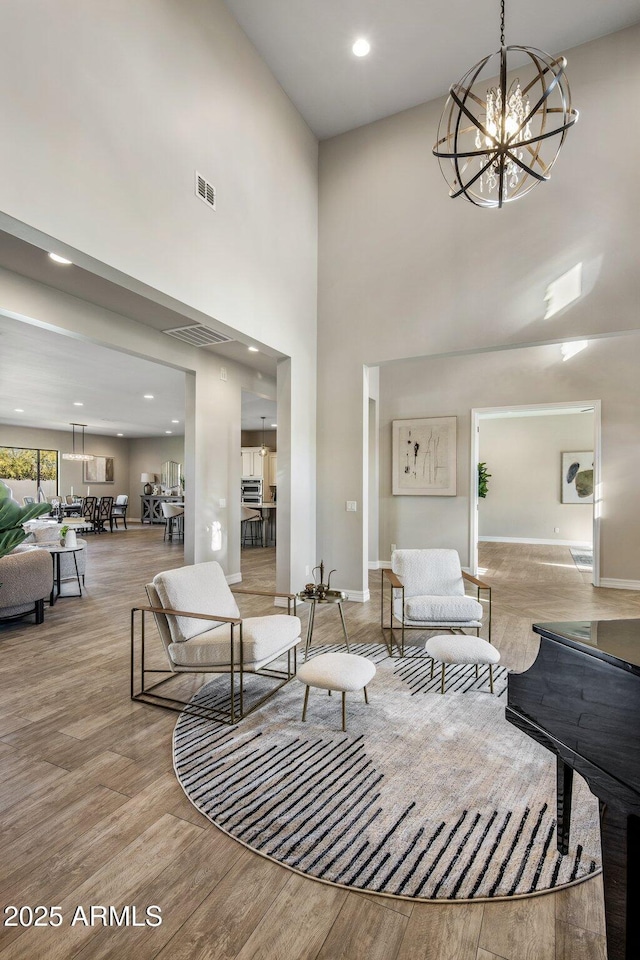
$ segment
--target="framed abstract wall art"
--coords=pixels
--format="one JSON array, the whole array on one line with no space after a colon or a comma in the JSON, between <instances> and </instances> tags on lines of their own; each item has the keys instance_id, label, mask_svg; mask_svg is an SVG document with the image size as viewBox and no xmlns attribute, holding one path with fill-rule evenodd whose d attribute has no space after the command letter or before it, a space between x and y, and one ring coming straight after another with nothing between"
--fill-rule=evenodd
<instances>
[{"instance_id":1,"label":"framed abstract wall art","mask_svg":"<svg viewBox=\"0 0 640 960\"><path fill-rule=\"evenodd\" d=\"M456 417L438 417L407 420L393 420L392 425L392 495L431 496L456 496Z\"/></svg>"},{"instance_id":2,"label":"framed abstract wall art","mask_svg":"<svg viewBox=\"0 0 640 960\"><path fill-rule=\"evenodd\" d=\"M561 452L561 503L593 503L594 481L594 470L593 466L594 456L593 450L584 452Z\"/></svg>"},{"instance_id":3,"label":"framed abstract wall art","mask_svg":"<svg viewBox=\"0 0 640 960\"><path fill-rule=\"evenodd\" d=\"M114 483L114 458L96 456L93 460L83 462L83 479L84 483Z\"/></svg>"}]
</instances>

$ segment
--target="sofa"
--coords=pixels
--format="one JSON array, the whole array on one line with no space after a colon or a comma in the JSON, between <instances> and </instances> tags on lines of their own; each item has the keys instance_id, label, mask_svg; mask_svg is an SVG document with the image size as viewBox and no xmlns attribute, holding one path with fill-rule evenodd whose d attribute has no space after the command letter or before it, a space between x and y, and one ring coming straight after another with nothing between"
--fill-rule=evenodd
<instances>
[{"instance_id":1,"label":"sofa","mask_svg":"<svg viewBox=\"0 0 640 960\"><path fill-rule=\"evenodd\" d=\"M44 600L49 598L53 584L53 569L50 554L33 546L20 545L10 553L0 559L0 621L18 619L35 613L35 622L39 624L44 621Z\"/></svg>"}]
</instances>

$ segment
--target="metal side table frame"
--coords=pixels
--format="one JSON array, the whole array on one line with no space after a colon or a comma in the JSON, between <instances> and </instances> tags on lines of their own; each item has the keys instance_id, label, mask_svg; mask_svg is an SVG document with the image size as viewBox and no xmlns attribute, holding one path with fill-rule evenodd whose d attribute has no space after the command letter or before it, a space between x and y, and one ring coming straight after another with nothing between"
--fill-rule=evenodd
<instances>
[{"instance_id":1,"label":"metal side table frame","mask_svg":"<svg viewBox=\"0 0 640 960\"><path fill-rule=\"evenodd\" d=\"M309 616L304 659L307 660L309 648L311 643L313 632L316 604L337 604L339 610L343 632L348 652L350 652L349 641L343 609L341 604L348 599L345 592L336 590L329 590L322 595L312 594L308 594L303 591L299 592L296 596L297 600L310 604Z\"/></svg>"}]
</instances>

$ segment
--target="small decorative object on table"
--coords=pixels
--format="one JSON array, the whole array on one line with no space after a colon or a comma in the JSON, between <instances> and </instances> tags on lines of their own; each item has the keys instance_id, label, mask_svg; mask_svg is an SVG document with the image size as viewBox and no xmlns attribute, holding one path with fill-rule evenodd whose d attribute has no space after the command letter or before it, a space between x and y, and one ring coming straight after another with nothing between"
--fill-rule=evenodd
<instances>
[{"instance_id":1,"label":"small decorative object on table","mask_svg":"<svg viewBox=\"0 0 640 960\"><path fill-rule=\"evenodd\" d=\"M66 545L66 538L69 531L69 525L63 525L60 531L60 542L61 547Z\"/></svg>"}]
</instances>

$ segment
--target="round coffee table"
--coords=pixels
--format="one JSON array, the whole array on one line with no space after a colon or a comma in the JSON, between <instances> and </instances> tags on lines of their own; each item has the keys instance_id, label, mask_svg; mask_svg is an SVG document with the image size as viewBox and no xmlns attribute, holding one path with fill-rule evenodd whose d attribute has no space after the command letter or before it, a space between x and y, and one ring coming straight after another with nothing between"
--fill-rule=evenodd
<instances>
[{"instance_id":1,"label":"round coffee table","mask_svg":"<svg viewBox=\"0 0 640 960\"><path fill-rule=\"evenodd\" d=\"M347 598L346 592L336 590L330 590L321 595L317 594L311 594L301 591L296 595L296 599L311 605L310 607L306 641L305 648L305 661L306 661L313 633L316 604L337 604L341 618L342 628L348 652L350 650L349 642L342 604Z\"/></svg>"}]
</instances>

